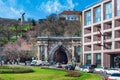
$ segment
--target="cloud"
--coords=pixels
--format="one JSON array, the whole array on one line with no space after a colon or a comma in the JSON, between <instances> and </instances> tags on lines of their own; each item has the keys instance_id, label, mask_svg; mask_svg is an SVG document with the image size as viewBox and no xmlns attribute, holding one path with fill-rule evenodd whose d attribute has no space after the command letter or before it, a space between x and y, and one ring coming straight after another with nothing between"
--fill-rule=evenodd
<instances>
[{"instance_id":1,"label":"cloud","mask_svg":"<svg viewBox=\"0 0 120 80\"><path fill-rule=\"evenodd\" d=\"M67 0L63 2L65 3L61 3L60 0L48 0L47 2L43 2L41 3L39 8L41 9L39 10L46 12L47 13L51 13L60 12L60 11L69 9L73 10L75 7L76 5L77 7L78 3L73 3L73 0Z\"/></svg>"},{"instance_id":2,"label":"cloud","mask_svg":"<svg viewBox=\"0 0 120 80\"><path fill-rule=\"evenodd\" d=\"M55 0L53 0L46 2L42 2L40 7L42 11L43 10L44 10L49 13L59 11L62 6L61 5L58 1L59 0L53 1Z\"/></svg>"},{"instance_id":3,"label":"cloud","mask_svg":"<svg viewBox=\"0 0 120 80\"><path fill-rule=\"evenodd\" d=\"M72 1L73 0L67 0L68 5L70 9L72 9L76 6L75 5Z\"/></svg>"},{"instance_id":4,"label":"cloud","mask_svg":"<svg viewBox=\"0 0 120 80\"><path fill-rule=\"evenodd\" d=\"M26 14L25 13L25 18L34 18L36 19L45 17L52 13L56 13L56 12L58 13L64 10L68 10L69 9L73 10L77 5L78 7L78 3L74 2L76 1L73 2L73 0L35 0L33 3L32 0L0 0L0 17L7 18L17 19L20 18L21 14L20 16L20 12L25 12Z\"/></svg>"},{"instance_id":5,"label":"cloud","mask_svg":"<svg viewBox=\"0 0 120 80\"><path fill-rule=\"evenodd\" d=\"M20 12L24 12L24 10L22 9L17 9L12 6L15 6L16 5L15 1L14 3L13 0L9 0L4 2L5 1L0 0L0 17L8 18L17 19L20 17ZM9 2L10 4L7 3ZM10 2L11 2L12 3L10 3Z\"/></svg>"}]
</instances>

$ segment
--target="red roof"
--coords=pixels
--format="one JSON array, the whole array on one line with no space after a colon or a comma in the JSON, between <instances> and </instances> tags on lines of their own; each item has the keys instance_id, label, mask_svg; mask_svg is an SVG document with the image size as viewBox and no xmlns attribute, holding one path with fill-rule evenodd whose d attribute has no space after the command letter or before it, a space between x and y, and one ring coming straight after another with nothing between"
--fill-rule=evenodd
<instances>
[{"instance_id":1,"label":"red roof","mask_svg":"<svg viewBox=\"0 0 120 80\"><path fill-rule=\"evenodd\" d=\"M61 13L59 14L62 15L71 15L73 14L76 15L74 14L79 15L82 13L79 11L74 11L76 10L72 11L68 10L69 11L64 11Z\"/></svg>"}]
</instances>

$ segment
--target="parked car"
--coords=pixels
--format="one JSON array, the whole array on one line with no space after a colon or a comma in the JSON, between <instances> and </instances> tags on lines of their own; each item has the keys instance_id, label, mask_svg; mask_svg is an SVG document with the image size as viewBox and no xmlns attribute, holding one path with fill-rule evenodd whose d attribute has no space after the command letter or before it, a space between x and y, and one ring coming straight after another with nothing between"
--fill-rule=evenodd
<instances>
[{"instance_id":1,"label":"parked car","mask_svg":"<svg viewBox=\"0 0 120 80\"><path fill-rule=\"evenodd\" d=\"M49 62L43 61L42 64L42 66L50 66L50 63Z\"/></svg>"},{"instance_id":2,"label":"parked car","mask_svg":"<svg viewBox=\"0 0 120 80\"><path fill-rule=\"evenodd\" d=\"M40 60L32 60L31 65L32 66L38 66L42 65L42 61Z\"/></svg>"},{"instance_id":3,"label":"parked car","mask_svg":"<svg viewBox=\"0 0 120 80\"><path fill-rule=\"evenodd\" d=\"M30 66L31 65L31 61L25 61L25 65Z\"/></svg>"},{"instance_id":4,"label":"parked car","mask_svg":"<svg viewBox=\"0 0 120 80\"><path fill-rule=\"evenodd\" d=\"M108 80L120 80L120 73L114 73L110 75L107 79Z\"/></svg>"},{"instance_id":5,"label":"parked car","mask_svg":"<svg viewBox=\"0 0 120 80\"><path fill-rule=\"evenodd\" d=\"M95 65L87 64L86 64L81 67L81 71L85 72L89 72L93 73L94 71Z\"/></svg>"},{"instance_id":6,"label":"parked car","mask_svg":"<svg viewBox=\"0 0 120 80\"><path fill-rule=\"evenodd\" d=\"M107 74L120 73L120 69L118 68L109 68L111 69L106 69L104 72Z\"/></svg>"},{"instance_id":7,"label":"parked car","mask_svg":"<svg viewBox=\"0 0 120 80\"><path fill-rule=\"evenodd\" d=\"M98 67L93 70L96 72L104 72L105 70L105 68L103 67Z\"/></svg>"},{"instance_id":8,"label":"parked car","mask_svg":"<svg viewBox=\"0 0 120 80\"><path fill-rule=\"evenodd\" d=\"M85 72L89 72L93 73L94 72L94 68L90 66L83 66L81 69L81 71Z\"/></svg>"},{"instance_id":9,"label":"parked car","mask_svg":"<svg viewBox=\"0 0 120 80\"><path fill-rule=\"evenodd\" d=\"M75 70L75 66L69 64L64 67L66 70Z\"/></svg>"},{"instance_id":10,"label":"parked car","mask_svg":"<svg viewBox=\"0 0 120 80\"><path fill-rule=\"evenodd\" d=\"M62 64L60 63L56 63L55 66L57 68L62 68Z\"/></svg>"}]
</instances>

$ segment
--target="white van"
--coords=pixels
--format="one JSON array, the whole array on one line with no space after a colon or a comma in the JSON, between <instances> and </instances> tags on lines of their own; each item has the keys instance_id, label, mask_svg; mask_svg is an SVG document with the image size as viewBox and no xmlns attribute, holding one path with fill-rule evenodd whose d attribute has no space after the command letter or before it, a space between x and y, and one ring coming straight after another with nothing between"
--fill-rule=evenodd
<instances>
[{"instance_id":1,"label":"white van","mask_svg":"<svg viewBox=\"0 0 120 80\"><path fill-rule=\"evenodd\" d=\"M31 65L32 66L38 66L42 65L42 61L40 60L32 60Z\"/></svg>"}]
</instances>

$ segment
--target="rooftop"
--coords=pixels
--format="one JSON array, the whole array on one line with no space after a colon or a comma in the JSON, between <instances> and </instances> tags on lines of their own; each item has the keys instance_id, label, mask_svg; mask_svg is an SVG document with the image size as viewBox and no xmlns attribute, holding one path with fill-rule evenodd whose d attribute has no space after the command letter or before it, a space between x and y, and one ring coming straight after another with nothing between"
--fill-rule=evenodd
<instances>
[{"instance_id":1,"label":"rooftop","mask_svg":"<svg viewBox=\"0 0 120 80\"><path fill-rule=\"evenodd\" d=\"M60 13L60 15L64 14L65 15L71 15L73 14L76 15L74 14L79 15L81 14L81 11L71 10L67 10L69 11L64 11Z\"/></svg>"}]
</instances>

